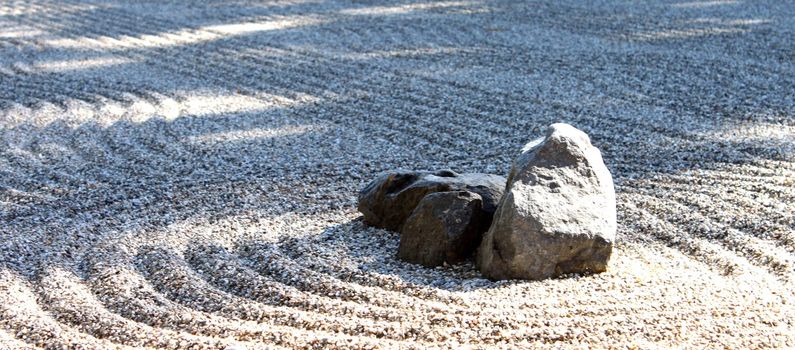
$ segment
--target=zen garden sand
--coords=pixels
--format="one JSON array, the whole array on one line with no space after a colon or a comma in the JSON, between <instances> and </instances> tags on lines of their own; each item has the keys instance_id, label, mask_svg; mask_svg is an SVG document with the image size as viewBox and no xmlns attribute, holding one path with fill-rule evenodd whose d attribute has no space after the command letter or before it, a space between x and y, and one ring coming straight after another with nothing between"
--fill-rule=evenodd
<instances>
[{"instance_id":1,"label":"zen garden sand","mask_svg":"<svg viewBox=\"0 0 795 350\"><path fill-rule=\"evenodd\" d=\"M789 1L462 1L31 1L0 2L0 349L105 349L502 348L795 348L795 6ZM491 281L482 277L472 261L430 269L398 260L398 234L365 226L356 208L357 192L378 173L391 169L450 170L506 175L520 148L555 122L566 122L588 133L614 178L619 226L607 272L534 281Z\"/></svg>"}]
</instances>

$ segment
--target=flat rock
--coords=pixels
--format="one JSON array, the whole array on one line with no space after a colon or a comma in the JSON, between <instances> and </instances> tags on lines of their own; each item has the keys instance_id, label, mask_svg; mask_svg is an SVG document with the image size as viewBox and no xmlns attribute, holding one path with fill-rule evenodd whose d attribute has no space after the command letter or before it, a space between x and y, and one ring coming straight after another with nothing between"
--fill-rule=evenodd
<instances>
[{"instance_id":1,"label":"flat rock","mask_svg":"<svg viewBox=\"0 0 795 350\"><path fill-rule=\"evenodd\" d=\"M617 227L616 220L616 204L612 178L602 159L600 151L593 146L585 133L567 124L554 124L549 127L546 137L528 143L514 163L508 179L507 189L499 204L491 226L484 236L476 258L478 267L484 276L493 280L508 279L524 279L537 280L568 273L605 272L610 257Z\"/></svg>"},{"instance_id":2,"label":"flat rock","mask_svg":"<svg viewBox=\"0 0 795 350\"><path fill-rule=\"evenodd\" d=\"M467 191L475 193L481 196L483 210L490 215L494 213L505 186L506 181L504 177L496 175L476 173L467 173L459 174L449 170L433 172L395 171L382 174L360 191L358 199L358 209L363 215L365 224L377 227L399 232L404 223L424 197L430 193L454 191Z\"/></svg>"},{"instance_id":3,"label":"flat rock","mask_svg":"<svg viewBox=\"0 0 795 350\"><path fill-rule=\"evenodd\" d=\"M479 194L467 191L434 192L425 196L406 221L401 230L398 258L408 262L429 266L438 266L447 263L453 264L464 260L470 257L479 244L484 231L488 228L491 221L491 215L483 211L482 198Z\"/></svg>"}]
</instances>

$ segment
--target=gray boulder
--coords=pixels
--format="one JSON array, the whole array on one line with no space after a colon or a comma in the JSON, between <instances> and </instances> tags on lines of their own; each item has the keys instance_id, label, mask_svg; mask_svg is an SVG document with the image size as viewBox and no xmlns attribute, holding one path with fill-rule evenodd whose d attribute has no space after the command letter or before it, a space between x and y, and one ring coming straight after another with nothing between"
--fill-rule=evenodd
<instances>
[{"instance_id":1,"label":"gray boulder","mask_svg":"<svg viewBox=\"0 0 795 350\"><path fill-rule=\"evenodd\" d=\"M602 159L600 151L591 145L589 137L581 131L567 124L552 124L548 130L546 137L528 143L514 163L508 179L507 189L500 202L491 226L484 236L476 258L478 267L484 276L493 280L508 279L524 279L537 280L568 273L605 272L610 257L617 227L616 220L616 204L612 178Z\"/></svg>"},{"instance_id":2,"label":"gray boulder","mask_svg":"<svg viewBox=\"0 0 795 350\"><path fill-rule=\"evenodd\" d=\"M501 197L505 184L505 178L497 175L470 173L459 174L449 170L443 170L434 173L397 171L382 174L360 191L358 199L358 210L363 214L365 224L394 231L399 231L406 220L425 196L431 193L453 191L468 191L481 195L483 211L493 214Z\"/></svg>"},{"instance_id":3,"label":"gray boulder","mask_svg":"<svg viewBox=\"0 0 795 350\"><path fill-rule=\"evenodd\" d=\"M479 245L482 235L488 228L491 221L491 214L484 212L482 205L482 197L474 192L464 191L453 191L432 193L424 197L406 221L401 230L398 257L404 261L429 266L439 266L446 262L451 264L463 261L469 257Z\"/></svg>"}]
</instances>

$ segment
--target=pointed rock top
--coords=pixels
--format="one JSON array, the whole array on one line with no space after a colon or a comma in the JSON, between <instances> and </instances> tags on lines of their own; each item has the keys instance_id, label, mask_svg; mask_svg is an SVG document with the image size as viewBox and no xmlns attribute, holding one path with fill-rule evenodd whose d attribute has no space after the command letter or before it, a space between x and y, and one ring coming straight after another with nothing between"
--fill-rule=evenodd
<instances>
[{"instance_id":1,"label":"pointed rock top","mask_svg":"<svg viewBox=\"0 0 795 350\"><path fill-rule=\"evenodd\" d=\"M550 125L547 131L547 138L551 141L558 141L569 140L577 144L582 147L588 147L592 146L589 136L585 133L569 124L563 123L555 123Z\"/></svg>"},{"instance_id":2,"label":"pointed rock top","mask_svg":"<svg viewBox=\"0 0 795 350\"><path fill-rule=\"evenodd\" d=\"M582 131L566 123L556 123L550 125L546 132L546 136L533 140L524 146L521 153L515 160L508 178L508 187L512 185L514 181L522 179L520 171L531 166L547 168L555 168L585 165L587 167L595 166L599 172L608 172L604 166L600 151L591 144L590 137ZM609 172L605 175L609 177Z\"/></svg>"}]
</instances>

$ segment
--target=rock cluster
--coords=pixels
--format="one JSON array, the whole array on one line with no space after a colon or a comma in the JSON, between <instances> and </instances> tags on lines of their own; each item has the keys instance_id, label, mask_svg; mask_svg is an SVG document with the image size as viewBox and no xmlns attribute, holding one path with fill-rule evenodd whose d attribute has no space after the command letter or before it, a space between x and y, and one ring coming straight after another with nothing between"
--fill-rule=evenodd
<instances>
[{"instance_id":1,"label":"rock cluster","mask_svg":"<svg viewBox=\"0 0 795 350\"><path fill-rule=\"evenodd\" d=\"M477 248L476 263L482 274L491 279L543 279L563 274L606 271L616 231L616 205L612 179L598 149L592 146L586 134L567 124L552 124L544 137L528 143L515 160L507 180L501 176L484 174L460 174L447 170L434 173L416 172L395 172L381 175L362 190L359 196L359 209L364 215L365 224L400 232L401 236L398 257L409 262L430 266L459 262L468 258Z\"/></svg>"},{"instance_id":2,"label":"rock cluster","mask_svg":"<svg viewBox=\"0 0 795 350\"><path fill-rule=\"evenodd\" d=\"M446 263L455 263L468 258L477 247L483 234L488 228L501 196L506 180L503 176L475 173L459 174L449 170L444 170L433 173L425 172L395 172L383 174L366 186L359 194L358 210L363 213L365 223L380 228L401 232L401 239L398 256L407 261L428 266L437 266Z\"/></svg>"}]
</instances>

